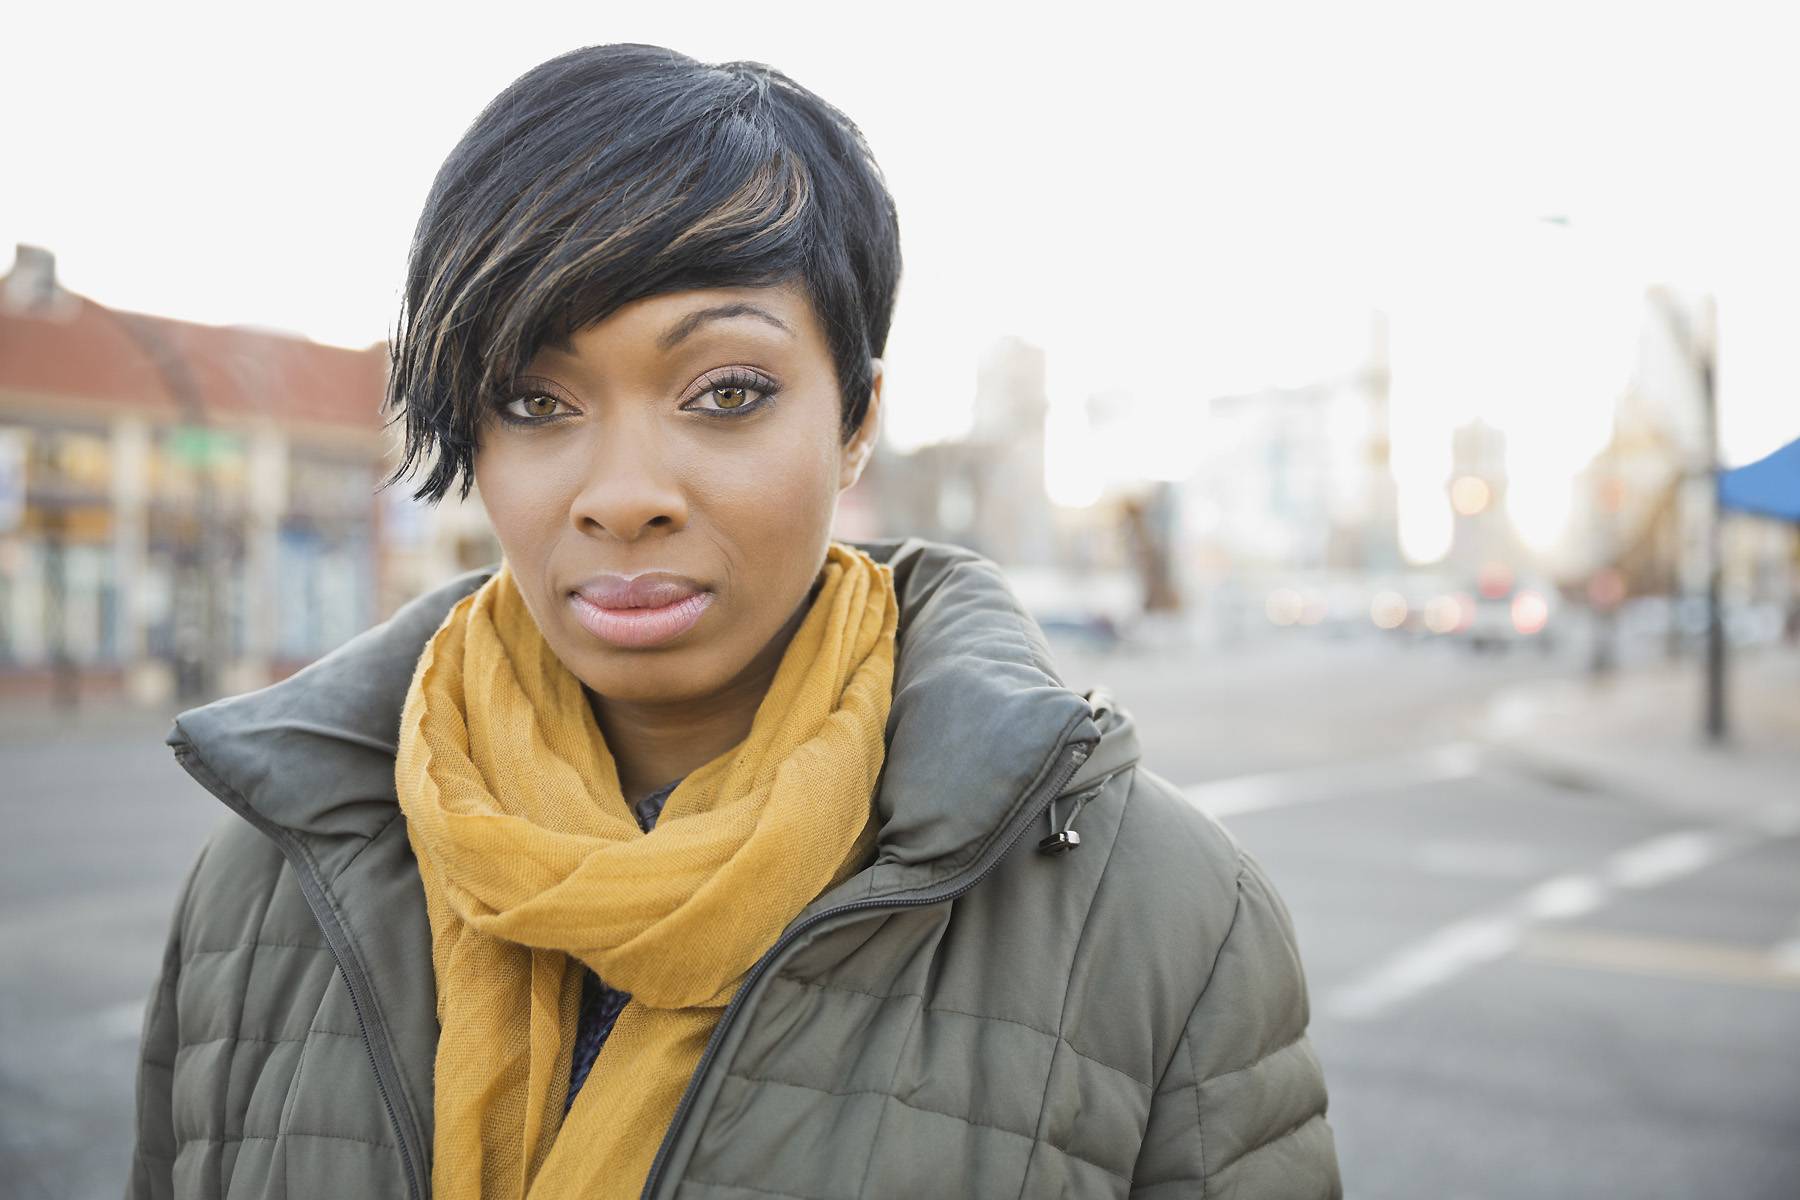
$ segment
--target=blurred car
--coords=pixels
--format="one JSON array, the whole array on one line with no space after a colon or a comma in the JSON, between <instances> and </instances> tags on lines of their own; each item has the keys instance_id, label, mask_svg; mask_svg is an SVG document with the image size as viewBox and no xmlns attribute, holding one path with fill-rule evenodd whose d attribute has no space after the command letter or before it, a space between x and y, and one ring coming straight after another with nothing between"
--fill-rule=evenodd
<instances>
[{"instance_id":1,"label":"blurred car","mask_svg":"<svg viewBox=\"0 0 1800 1200\"><path fill-rule=\"evenodd\" d=\"M1455 633L1476 651L1504 651L1529 645L1548 653L1556 636L1552 627L1561 604L1556 588L1544 579L1516 575L1505 567L1489 567L1478 576L1474 589L1458 598L1467 607Z\"/></svg>"}]
</instances>

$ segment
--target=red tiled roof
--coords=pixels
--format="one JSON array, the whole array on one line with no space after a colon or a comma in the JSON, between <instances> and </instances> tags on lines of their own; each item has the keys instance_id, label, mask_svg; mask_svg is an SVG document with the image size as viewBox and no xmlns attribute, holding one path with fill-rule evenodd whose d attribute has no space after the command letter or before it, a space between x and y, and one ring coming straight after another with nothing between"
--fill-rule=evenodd
<instances>
[{"instance_id":1,"label":"red tiled roof","mask_svg":"<svg viewBox=\"0 0 1800 1200\"><path fill-rule=\"evenodd\" d=\"M109 309L84 297L66 293L59 311L37 314L0 311L0 388L82 397L175 417L184 409L178 390L190 388L208 414L242 416L266 414L282 425L314 423L378 430L388 353L382 343L360 350L318 344L292 335L240 327L219 327Z\"/></svg>"}]
</instances>

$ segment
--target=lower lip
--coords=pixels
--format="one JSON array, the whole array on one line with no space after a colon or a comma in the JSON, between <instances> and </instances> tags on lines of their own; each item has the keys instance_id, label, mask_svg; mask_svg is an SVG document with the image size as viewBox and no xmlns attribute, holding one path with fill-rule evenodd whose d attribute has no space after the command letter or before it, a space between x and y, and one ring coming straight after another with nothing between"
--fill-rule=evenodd
<instances>
[{"instance_id":1,"label":"lower lip","mask_svg":"<svg viewBox=\"0 0 1800 1200\"><path fill-rule=\"evenodd\" d=\"M623 608L601 608L577 593L569 598L577 621L597 638L617 646L632 648L656 646L677 638L695 625L714 599L712 592L699 592L663 607Z\"/></svg>"}]
</instances>

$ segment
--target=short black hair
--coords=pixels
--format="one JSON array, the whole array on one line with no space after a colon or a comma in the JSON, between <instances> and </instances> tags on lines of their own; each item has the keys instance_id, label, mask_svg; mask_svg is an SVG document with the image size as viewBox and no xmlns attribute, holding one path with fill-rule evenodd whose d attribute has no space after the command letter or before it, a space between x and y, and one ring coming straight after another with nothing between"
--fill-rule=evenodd
<instances>
[{"instance_id":1,"label":"short black hair","mask_svg":"<svg viewBox=\"0 0 1800 1200\"><path fill-rule=\"evenodd\" d=\"M460 480L463 498L473 486L473 461L482 415L541 346L558 344L632 300L692 288L802 283L824 329L836 370L846 440L864 421L873 383L872 359L884 353L901 269L897 216L887 185L859 128L843 113L771 66L747 60L708 65L661 46L622 42L573 50L531 69L490 102L451 151L433 182L411 244L400 316L390 341L390 370L384 408L405 421L404 456L389 485L431 460L414 497L435 504Z\"/></svg>"}]
</instances>

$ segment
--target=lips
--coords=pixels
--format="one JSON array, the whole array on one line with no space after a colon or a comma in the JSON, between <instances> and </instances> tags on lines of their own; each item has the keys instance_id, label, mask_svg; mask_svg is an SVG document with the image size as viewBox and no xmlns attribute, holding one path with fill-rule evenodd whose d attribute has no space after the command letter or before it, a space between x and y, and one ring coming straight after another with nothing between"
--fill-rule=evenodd
<instances>
[{"instance_id":1,"label":"lips","mask_svg":"<svg viewBox=\"0 0 1800 1200\"><path fill-rule=\"evenodd\" d=\"M664 572L649 572L630 577L611 575L596 575L573 589L595 606L604 609L624 609L664 607L706 590L697 582L686 577Z\"/></svg>"},{"instance_id":2,"label":"lips","mask_svg":"<svg viewBox=\"0 0 1800 1200\"><path fill-rule=\"evenodd\" d=\"M651 572L628 578L614 575L598 575L579 584L567 598L576 620L594 636L617 647L640 648L658 645L671 641L695 626L715 596L693 579L664 572Z\"/></svg>"}]
</instances>

